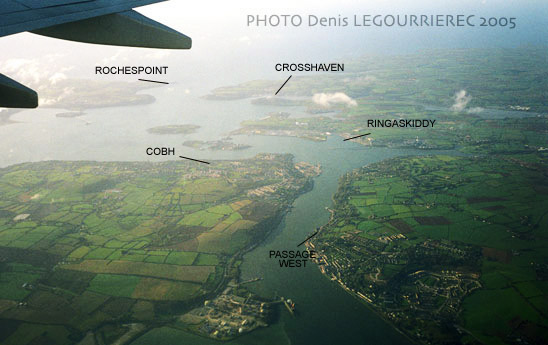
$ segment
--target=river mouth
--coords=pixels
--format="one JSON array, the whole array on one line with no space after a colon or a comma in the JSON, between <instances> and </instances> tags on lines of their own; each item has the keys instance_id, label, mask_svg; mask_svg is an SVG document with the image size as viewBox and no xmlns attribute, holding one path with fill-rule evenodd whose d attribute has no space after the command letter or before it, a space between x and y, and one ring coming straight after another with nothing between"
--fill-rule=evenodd
<instances>
[{"instance_id":1,"label":"river mouth","mask_svg":"<svg viewBox=\"0 0 548 345\"><path fill-rule=\"evenodd\" d=\"M280 267L278 261L269 258L269 250L298 250L297 245L318 227L326 224L330 215L326 208L332 206L332 196L337 191L339 177L355 168L397 156L442 154L459 154L453 151L429 151L366 147L350 142L344 142L338 137L329 137L326 142L314 143L296 139L298 145L293 152L296 161L305 160L311 163L322 165L322 174L315 179L314 188L296 199L291 210L287 213L280 225L259 245L245 255L241 267L241 279L246 280L261 276L261 281L251 283L246 287L261 296L273 298L281 296L292 299L296 304L296 315L292 316L283 308L278 324L271 331L265 330L238 339L240 344L250 344L279 344L281 338L287 339L287 344L333 344L337 343L352 344L410 344L407 339L360 301L353 297L321 274L316 265L309 261L306 267ZM273 331L285 333L274 335Z\"/></svg>"},{"instance_id":2,"label":"river mouth","mask_svg":"<svg viewBox=\"0 0 548 345\"><path fill-rule=\"evenodd\" d=\"M258 278L262 280L247 284L247 288L260 296L272 298L279 296L292 299L296 304L296 312L294 317L281 305L279 309L279 317L275 323L224 343L228 345L240 345L369 344L412 344L412 342L361 301L349 294L322 274L315 264L309 262L304 268L280 268L278 261L269 258L269 250L298 250L297 245L313 232L315 228L327 223L330 214L326 208L332 206L332 197L338 187L338 180L344 173L368 164L399 156L443 154L461 155L457 151L430 151L411 149L397 149L381 147L366 147L350 141L345 142L339 136L329 136L327 141L317 142L291 137L251 136L234 136L234 141L253 145L250 150L226 152L232 159L247 157L255 152L293 153L295 162L304 161L322 166L322 174L315 178L313 189L299 196L277 227L271 230L268 236L243 256L243 262L240 266L240 281ZM171 344L213 345L222 343L214 340L171 328L164 327L154 329L135 341L131 345L143 345L152 343Z\"/></svg>"},{"instance_id":3,"label":"river mouth","mask_svg":"<svg viewBox=\"0 0 548 345\"><path fill-rule=\"evenodd\" d=\"M295 318L281 307L279 321L267 328L260 329L233 340L229 344L370 344L410 344L407 339L365 305L323 276L315 265L310 263L305 268L280 268L276 261L268 258L268 250L294 250L317 227L327 223L333 195L337 189L339 177L351 170L369 164L398 156L435 154L441 152L363 146L351 141L344 142L340 136L328 136L327 141L317 142L291 137L247 136L233 136L234 143L252 145L249 149L233 151L202 151L182 146L183 141L193 139L214 140L224 136L246 119L257 119L272 111L284 111L283 107L250 105L249 100L226 102L198 101L189 100L183 115L170 111L173 106L159 90L154 90L158 102L151 106L92 109L80 118L58 118L54 109L38 109L42 117L24 111L14 117L22 123L1 127L4 146L11 152L0 159L1 166L27 161L54 159L66 160L131 161L166 160L174 159L169 157L154 159L144 154L147 147L175 147L178 154L205 160L223 159L228 160L249 158L259 153L292 153L295 157L295 162L304 161L322 166L322 174L314 180L314 189L299 196L278 227L261 243L245 255L241 267L241 280L262 277L262 281L249 284L248 288L264 297L284 296L295 301L297 312ZM133 344L220 344L217 341L166 327L154 329ZM146 132L149 127L171 124L196 124L202 126L196 134L183 136L173 135L153 135ZM133 124L129 126L122 110L132 112ZM453 151L441 151L445 154L459 154ZM81 119L87 119L91 124L84 124ZM20 136L8 135L9 130ZM82 142L81 137L93 138Z\"/></svg>"},{"instance_id":4,"label":"river mouth","mask_svg":"<svg viewBox=\"0 0 548 345\"><path fill-rule=\"evenodd\" d=\"M294 162L303 161L322 165L322 174L315 179L313 190L299 196L278 227L260 244L244 256L241 272L241 280L262 277L262 281L249 284L250 289L264 297L283 296L295 300L297 312L294 318L282 307L278 322L235 339L228 344L348 344L409 344L404 337L361 302L324 277L312 262L304 268L280 268L275 261L268 259L268 250L293 250L317 227L326 223L330 215L325 208L331 206L331 199L337 188L339 177L348 171L372 163L397 156L433 154L437 152L362 146L350 141L343 142L340 136L328 136L328 141L316 142L293 137L253 136L243 135L233 136L233 142L250 145L250 149L231 151L202 151L182 146L182 141L196 137L206 140L218 139L245 119L258 118L271 111L280 110L284 107L269 107L252 105L247 101L221 102L201 101L187 111L191 116L181 118L179 114L168 113L166 104L159 102L154 106L166 108L165 112L154 111L158 118L151 118L152 111L148 106L88 110L84 117L92 124L86 125L78 118L55 118L56 110L51 109L39 110L45 116L37 117L23 112L15 116L26 122L0 128L4 131L15 130L25 136L23 142L6 135L6 147L13 147L14 151L0 160L3 166L21 162L47 159L116 161L169 160L174 158L152 159L144 154L146 147L163 146L175 146L178 153L195 158L207 160L223 159L228 160L251 158L258 153L289 153L295 155ZM214 340L166 327L154 329L138 340L134 344L150 344L153 337L153 343L172 344L219 344ZM173 135L151 135L146 130L155 124L197 124L202 126L196 134L183 136ZM230 118L231 127L227 127L225 117L216 122L202 114L218 114L227 107L236 118ZM125 126L126 120L120 113L120 109L132 109L136 126ZM90 146L77 138L83 136L96 138ZM43 132L51 136L45 142L37 140Z\"/></svg>"}]
</instances>

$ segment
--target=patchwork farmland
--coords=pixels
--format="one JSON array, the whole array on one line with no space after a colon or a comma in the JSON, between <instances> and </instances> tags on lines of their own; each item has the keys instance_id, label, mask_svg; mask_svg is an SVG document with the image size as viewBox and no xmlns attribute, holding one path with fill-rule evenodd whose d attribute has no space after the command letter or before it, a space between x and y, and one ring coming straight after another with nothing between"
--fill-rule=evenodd
<instances>
[{"instance_id":1,"label":"patchwork farmland","mask_svg":"<svg viewBox=\"0 0 548 345\"><path fill-rule=\"evenodd\" d=\"M546 299L548 292L546 282L547 270L546 239L548 199L545 154L539 153L526 155L504 155L488 157L427 156L391 159L356 170L341 177L332 218L312 244L321 254L322 271L358 297L371 305L404 332L427 343L470 343L499 344L507 337L521 337L540 341L547 333Z\"/></svg>"},{"instance_id":2,"label":"patchwork farmland","mask_svg":"<svg viewBox=\"0 0 548 345\"><path fill-rule=\"evenodd\" d=\"M0 170L0 316L3 326L0 338L1 344L28 344L31 340L45 343L68 344L90 331L111 342L125 332L112 324L121 325L125 322L139 322L149 325L167 322L220 289L238 274L237 268L231 266L232 259L243 253L248 246L264 237L278 221L297 195L309 188L315 168L301 163L297 170L290 155L260 155L250 160L213 162L209 166L188 162L147 163L47 162L21 164Z\"/></svg>"}]
</instances>

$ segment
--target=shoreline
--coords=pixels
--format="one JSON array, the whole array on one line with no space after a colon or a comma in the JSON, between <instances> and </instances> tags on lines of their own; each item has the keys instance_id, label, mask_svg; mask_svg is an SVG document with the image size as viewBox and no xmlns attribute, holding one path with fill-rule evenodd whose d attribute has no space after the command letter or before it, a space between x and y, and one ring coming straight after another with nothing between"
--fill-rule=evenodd
<instances>
[{"instance_id":1,"label":"shoreline","mask_svg":"<svg viewBox=\"0 0 548 345\"><path fill-rule=\"evenodd\" d=\"M365 296L361 297L358 293L352 291L345 286L343 282L339 280L331 279L324 270L321 269L317 262L321 258L326 262L325 255L315 260L316 266L321 275L330 282L337 286L339 288L341 288L348 294L359 301L361 304L365 306L377 316L384 322L403 336L413 344L419 345L423 344L410 336L390 321L381 311L377 310L376 306L371 302L367 301ZM318 234L320 234L324 230L327 225L331 224L334 219L335 213L335 209L326 206L325 209L330 213L330 217L327 223L319 227ZM314 249L313 239L305 243L306 249L309 250L309 244ZM335 201L332 196L332 201L334 204Z\"/></svg>"},{"instance_id":2,"label":"shoreline","mask_svg":"<svg viewBox=\"0 0 548 345\"><path fill-rule=\"evenodd\" d=\"M315 182L314 180L321 172L318 175L309 177L308 181L301 189L297 191L290 203L276 215L266 220L265 230L259 235L260 239L250 242L250 244L229 258L227 265L224 269L222 280L216 288L211 292L198 297L200 304L197 300L192 304L196 306L190 308L184 313L176 315L178 318L192 311L207 300L211 300L220 297L222 293L229 285L232 280L236 280L236 284L239 286L241 279L241 272L239 267L236 267L238 273L233 277L227 276L228 272L232 269L235 262L241 260L243 263L243 257L260 245L277 229L283 221L285 217L291 210L295 201L301 196L313 190ZM194 332L191 324L185 324L185 328L172 327L207 339L215 340L224 343L233 340L251 333L262 327L258 327L245 333L226 339L216 339L202 333ZM254 293L251 293L256 297L274 304L277 300ZM147 328L145 334L156 327ZM272 326L274 324L268 324L265 328ZM168 324L163 326L171 327ZM259 223L257 226L260 227Z\"/></svg>"}]
</instances>

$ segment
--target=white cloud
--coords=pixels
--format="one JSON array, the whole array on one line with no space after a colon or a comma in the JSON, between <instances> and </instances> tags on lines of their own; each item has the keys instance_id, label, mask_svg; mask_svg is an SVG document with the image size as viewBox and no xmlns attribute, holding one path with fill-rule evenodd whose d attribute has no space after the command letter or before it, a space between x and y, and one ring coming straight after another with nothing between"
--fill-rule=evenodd
<instances>
[{"instance_id":1,"label":"white cloud","mask_svg":"<svg viewBox=\"0 0 548 345\"><path fill-rule=\"evenodd\" d=\"M171 51L163 49L153 50L148 51L144 54L139 54L139 58L136 60L135 49L133 48L121 48L116 51L116 53L108 57L106 57L101 60L103 65L128 64L139 64L136 62L132 62L132 61L147 60L152 60L156 61L163 60L168 58L172 55Z\"/></svg>"},{"instance_id":2,"label":"white cloud","mask_svg":"<svg viewBox=\"0 0 548 345\"><path fill-rule=\"evenodd\" d=\"M64 73L58 72L54 74L48 79L51 84L54 85L58 83L59 81L66 80L67 78L67 77Z\"/></svg>"},{"instance_id":3,"label":"white cloud","mask_svg":"<svg viewBox=\"0 0 548 345\"><path fill-rule=\"evenodd\" d=\"M455 93L454 98L453 96L454 102L455 103L451 106L451 110L460 112L464 110L470 101L471 101L472 97L467 94L466 90L463 89Z\"/></svg>"},{"instance_id":4,"label":"white cloud","mask_svg":"<svg viewBox=\"0 0 548 345\"><path fill-rule=\"evenodd\" d=\"M74 88L69 87L65 87L62 91L56 95L56 97L51 98L41 97L39 94L39 104L42 106L53 105L59 102L65 98L66 98L74 93Z\"/></svg>"},{"instance_id":5,"label":"white cloud","mask_svg":"<svg viewBox=\"0 0 548 345\"><path fill-rule=\"evenodd\" d=\"M361 75L355 78L354 80L358 82L364 82L369 83L377 81L377 77L373 75L367 74L361 74Z\"/></svg>"},{"instance_id":6,"label":"white cloud","mask_svg":"<svg viewBox=\"0 0 548 345\"><path fill-rule=\"evenodd\" d=\"M106 65L111 64L115 62L125 62L129 61L129 59L126 53L126 49L118 49L116 53L114 55L102 59L102 64Z\"/></svg>"},{"instance_id":7,"label":"white cloud","mask_svg":"<svg viewBox=\"0 0 548 345\"><path fill-rule=\"evenodd\" d=\"M244 45L250 46L252 44L252 40L251 37L247 36L242 36L238 38L238 41L242 44L246 44Z\"/></svg>"},{"instance_id":8,"label":"white cloud","mask_svg":"<svg viewBox=\"0 0 548 345\"><path fill-rule=\"evenodd\" d=\"M472 107L474 108L470 108L465 111L470 114L475 114L480 113L484 111L484 108L480 107Z\"/></svg>"},{"instance_id":9,"label":"white cloud","mask_svg":"<svg viewBox=\"0 0 548 345\"><path fill-rule=\"evenodd\" d=\"M32 59L13 58L0 63L0 69L11 78L23 84L33 88L50 86L55 84L62 80L67 79L67 77L64 72L70 71L74 67L62 67L58 68L56 63L62 55L58 54L50 54L40 58Z\"/></svg>"},{"instance_id":10,"label":"white cloud","mask_svg":"<svg viewBox=\"0 0 548 345\"><path fill-rule=\"evenodd\" d=\"M48 77L48 72L41 67L37 59L16 59L10 59L0 65L2 70L12 78L13 78L24 84L30 83L37 84L43 79Z\"/></svg>"},{"instance_id":11,"label":"white cloud","mask_svg":"<svg viewBox=\"0 0 548 345\"><path fill-rule=\"evenodd\" d=\"M342 104L348 106L357 106L357 102L350 97L344 93L340 92L334 93L320 93L314 94L312 98L313 102L321 106L326 107L330 107L336 104Z\"/></svg>"},{"instance_id":12,"label":"white cloud","mask_svg":"<svg viewBox=\"0 0 548 345\"><path fill-rule=\"evenodd\" d=\"M42 57L34 59L25 59L15 58L0 62L0 69L4 72L11 78L22 84L34 89L39 93L39 105L53 105L74 93L74 88L63 87L62 81L69 79L69 75L66 73L74 68L73 66L59 66L59 59L63 56L59 54L49 54ZM54 97L48 96L55 93Z\"/></svg>"}]
</instances>

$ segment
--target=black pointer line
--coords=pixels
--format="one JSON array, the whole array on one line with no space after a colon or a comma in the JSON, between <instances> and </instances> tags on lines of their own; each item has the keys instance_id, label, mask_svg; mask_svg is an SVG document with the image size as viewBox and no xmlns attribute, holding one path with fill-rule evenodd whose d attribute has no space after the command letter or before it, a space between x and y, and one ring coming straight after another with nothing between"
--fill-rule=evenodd
<instances>
[{"instance_id":1,"label":"black pointer line","mask_svg":"<svg viewBox=\"0 0 548 345\"><path fill-rule=\"evenodd\" d=\"M181 158L189 160L198 162L206 164L211 164L208 162L200 160L187 157L183 156L178 156Z\"/></svg>"},{"instance_id":2,"label":"black pointer line","mask_svg":"<svg viewBox=\"0 0 548 345\"><path fill-rule=\"evenodd\" d=\"M303 244L309 240L313 237L317 235L319 231L316 231L315 233L310 236L298 245L297 247L301 246Z\"/></svg>"},{"instance_id":3,"label":"black pointer line","mask_svg":"<svg viewBox=\"0 0 548 345\"><path fill-rule=\"evenodd\" d=\"M347 141L353 139L354 139L365 136L369 135L372 133L367 133L365 134L364 134L348 138L343 140L343 141Z\"/></svg>"},{"instance_id":4,"label":"black pointer line","mask_svg":"<svg viewBox=\"0 0 548 345\"><path fill-rule=\"evenodd\" d=\"M280 91L284 86L285 86L287 82L291 79L292 75L289 76L289 77L282 85L275 94L276 96Z\"/></svg>"},{"instance_id":5,"label":"black pointer line","mask_svg":"<svg viewBox=\"0 0 548 345\"><path fill-rule=\"evenodd\" d=\"M139 79L137 80L142 81L154 83L165 84L170 84L167 82L158 81L143 79Z\"/></svg>"}]
</instances>

